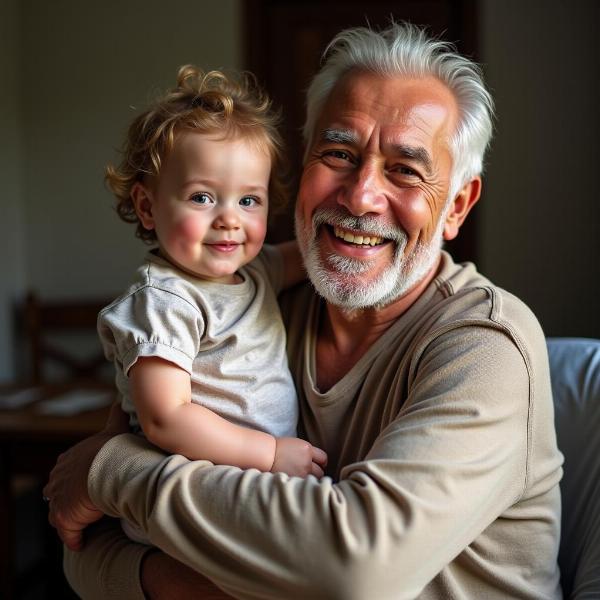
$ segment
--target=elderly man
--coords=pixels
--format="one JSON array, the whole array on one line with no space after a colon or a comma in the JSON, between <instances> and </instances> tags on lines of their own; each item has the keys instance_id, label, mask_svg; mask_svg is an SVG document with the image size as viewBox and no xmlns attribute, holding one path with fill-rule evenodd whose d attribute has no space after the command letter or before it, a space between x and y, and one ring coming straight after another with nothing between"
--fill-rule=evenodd
<instances>
[{"instance_id":1,"label":"elderly man","mask_svg":"<svg viewBox=\"0 0 600 600\"><path fill-rule=\"evenodd\" d=\"M440 246L454 236L480 195L482 159L491 134L492 102L475 65L414 27L395 25L380 34L366 29L347 30L336 37L308 93L307 149L296 209L297 236L315 293L308 284L283 299L291 367L298 389L305 438L328 452L328 477L303 479L220 466L162 454L141 438L109 430L62 458L46 491L51 500L51 519L68 545L80 549L82 529L101 515L124 516L139 526L156 546L209 579L228 594L241 598L470 598L561 598L556 560L559 536L561 456L556 447L545 340L534 316L518 299L493 285L468 264L458 266ZM83 597L141 597L138 570L150 596L171 572L171 595L183 594L187 584L201 598L196 577L173 559L128 541L116 527L106 526L87 537L84 552L67 554L67 573Z\"/></svg>"}]
</instances>

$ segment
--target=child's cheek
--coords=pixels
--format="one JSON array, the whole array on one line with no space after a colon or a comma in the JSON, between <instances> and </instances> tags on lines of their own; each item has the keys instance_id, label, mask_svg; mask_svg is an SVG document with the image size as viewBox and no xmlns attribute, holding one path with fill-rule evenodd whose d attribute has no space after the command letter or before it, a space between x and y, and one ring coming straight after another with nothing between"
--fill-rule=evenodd
<instances>
[{"instance_id":1,"label":"child's cheek","mask_svg":"<svg viewBox=\"0 0 600 600\"><path fill-rule=\"evenodd\" d=\"M187 217L180 220L177 224L174 232L179 239L191 242L201 241L204 237L206 230L206 226L199 219L191 217Z\"/></svg>"},{"instance_id":2,"label":"child's cheek","mask_svg":"<svg viewBox=\"0 0 600 600\"><path fill-rule=\"evenodd\" d=\"M256 240L260 240L264 241L267 231L267 217L265 214L263 218L257 218L249 222L245 225L245 229L250 236Z\"/></svg>"}]
</instances>

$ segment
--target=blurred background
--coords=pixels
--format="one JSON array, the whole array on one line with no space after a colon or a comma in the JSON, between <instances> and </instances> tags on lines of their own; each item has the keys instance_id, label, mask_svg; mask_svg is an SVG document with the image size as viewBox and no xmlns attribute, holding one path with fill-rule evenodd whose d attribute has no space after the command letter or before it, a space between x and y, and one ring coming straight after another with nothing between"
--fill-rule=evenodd
<instances>
[{"instance_id":1,"label":"blurred background","mask_svg":"<svg viewBox=\"0 0 600 600\"><path fill-rule=\"evenodd\" d=\"M147 249L115 214L112 199L103 184L103 166L118 159L117 150L130 120L156 93L173 85L178 66L191 62L205 69L253 69L283 111L290 158L297 174L300 165L303 94L327 41L341 28L353 25L385 26L391 16L425 25L480 62L497 104L496 134L487 161L483 196L452 251L459 260L473 260L486 275L527 302L539 318L547 335L600 337L600 266L600 209L598 183L600 36L600 4L593 0L495 0L366 2L225 0L210 3L179 0L105 0L97 2L22 0L0 0L0 176L0 383L26 382L31 373L21 308L28 292L54 303L93 303L116 296L126 285ZM292 235L290 215L277 219L268 237L274 242Z\"/></svg>"},{"instance_id":2,"label":"blurred background","mask_svg":"<svg viewBox=\"0 0 600 600\"><path fill-rule=\"evenodd\" d=\"M534 309L548 335L586 335L600 337L598 262L600 254L600 215L597 174L599 125L600 7L594 0L519 0L467 2L436 1L379 3L325 2L250 2L224 0L214 3L148 0L105 0L101 2L0 0L1 146L0 291L0 380L11 380L21 369L15 360L14 307L31 288L45 298L112 297L128 282L145 249L129 227L117 218L102 180L104 164L117 159L116 150L136 109L144 106L153 93L173 85L177 66L191 62L206 68L262 68L261 77L268 87L274 80L265 63L296 72L299 65L282 64L287 57L306 58L304 77L316 67L308 51L331 36L320 33L358 22L382 20L393 14L398 20L422 8L452 40L463 44L484 66L486 78L497 102L498 119L484 183L484 197L475 210L475 243L470 256L493 281L517 294ZM304 80L288 91L302 108ZM344 11L354 12L344 22Z\"/></svg>"}]
</instances>

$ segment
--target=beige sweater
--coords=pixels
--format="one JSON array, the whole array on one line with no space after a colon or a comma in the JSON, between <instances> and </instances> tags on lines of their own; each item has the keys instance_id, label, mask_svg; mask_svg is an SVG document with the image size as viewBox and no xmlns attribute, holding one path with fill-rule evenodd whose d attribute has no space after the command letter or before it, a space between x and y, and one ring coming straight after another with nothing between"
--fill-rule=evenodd
<instances>
[{"instance_id":1,"label":"beige sweater","mask_svg":"<svg viewBox=\"0 0 600 600\"><path fill-rule=\"evenodd\" d=\"M329 477L303 479L188 461L180 456L166 456L131 434L114 438L103 447L89 473L91 499L109 515L123 515L141 527L155 545L211 578L228 593L239 598L374 600L411 598L432 599L561 598L556 560L559 536L561 456L556 446L545 339L534 316L519 300L489 283L471 266L458 266L444 253L440 273L414 305L371 347L352 370L324 395L315 390L314 342L320 303L306 286L283 303L288 319L290 365L298 386L303 429L309 440L329 452ZM135 573L144 549L124 540L114 528L89 537L84 554L67 554L66 571L71 583L84 598L133 598L140 593Z\"/></svg>"}]
</instances>

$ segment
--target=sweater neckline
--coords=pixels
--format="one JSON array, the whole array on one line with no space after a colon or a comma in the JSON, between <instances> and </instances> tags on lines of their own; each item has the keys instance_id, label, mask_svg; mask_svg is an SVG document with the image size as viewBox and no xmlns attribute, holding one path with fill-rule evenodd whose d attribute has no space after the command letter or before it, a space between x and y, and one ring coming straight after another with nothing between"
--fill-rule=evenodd
<instances>
[{"instance_id":1,"label":"sweater neckline","mask_svg":"<svg viewBox=\"0 0 600 600\"><path fill-rule=\"evenodd\" d=\"M347 372L330 388L325 392L321 392L317 387L316 345L319 322L325 308L325 300L316 294L312 298L307 321L309 330L312 334L305 337L304 351L305 355L305 363L308 367L305 373L305 382L316 400L323 405L334 403L337 399L356 387L356 379L361 380L379 354L404 330L408 329L422 313L424 306L435 300L440 302L445 296L446 282L448 274L448 268L455 265L449 256L444 258L439 273L434 278L420 296L371 346L360 358L352 368Z\"/></svg>"}]
</instances>

